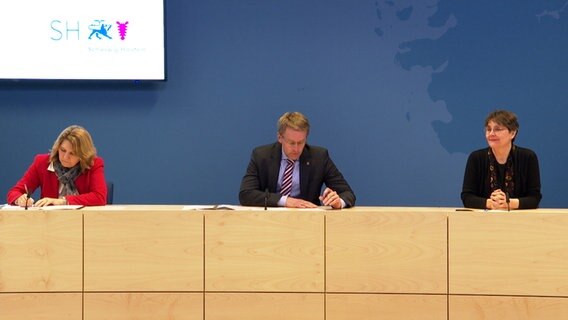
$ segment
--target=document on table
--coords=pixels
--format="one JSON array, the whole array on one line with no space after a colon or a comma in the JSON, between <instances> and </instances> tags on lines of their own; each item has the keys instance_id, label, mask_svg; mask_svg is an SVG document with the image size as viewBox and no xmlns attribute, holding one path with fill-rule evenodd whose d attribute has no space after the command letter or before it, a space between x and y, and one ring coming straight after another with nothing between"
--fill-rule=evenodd
<instances>
[{"instance_id":1,"label":"document on table","mask_svg":"<svg viewBox=\"0 0 568 320\"><path fill-rule=\"evenodd\" d=\"M268 207L267 210L270 211L321 211L336 210L329 206L319 206L315 208L298 208L278 207ZM264 210L263 206L260 209Z\"/></svg>"},{"instance_id":2,"label":"document on table","mask_svg":"<svg viewBox=\"0 0 568 320\"><path fill-rule=\"evenodd\" d=\"M332 206L322 206L315 208L298 208L276 207L267 207L265 210L265 207L243 206L235 205L222 204L218 205L187 205L183 207L183 210L228 210L251 211L318 211L333 210Z\"/></svg>"},{"instance_id":3,"label":"document on table","mask_svg":"<svg viewBox=\"0 0 568 320\"><path fill-rule=\"evenodd\" d=\"M484 212L488 213L505 212L511 212L510 210L500 209L480 209L462 208L456 208L455 211L460 212L467 212L465 211L474 212Z\"/></svg>"},{"instance_id":4,"label":"document on table","mask_svg":"<svg viewBox=\"0 0 568 320\"><path fill-rule=\"evenodd\" d=\"M39 210L43 211L62 210L75 210L80 209L84 207L83 205L49 205L51 206L36 207L32 206L28 207L28 211L35 211ZM27 211L27 210L23 207L11 205L5 204L0 206L1 210Z\"/></svg>"},{"instance_id":5,"label":"document on table","mask_svg":"<svg viewBox=\"0 0 568 320\"><path fill-rule=\"evenodd\" d=\"M220 204L216 205L187 205L183 207L183 210L238 210L236 209L241 210L241 207L239 206L230 205L226 204Z\"/></svg>"}]
</instances>

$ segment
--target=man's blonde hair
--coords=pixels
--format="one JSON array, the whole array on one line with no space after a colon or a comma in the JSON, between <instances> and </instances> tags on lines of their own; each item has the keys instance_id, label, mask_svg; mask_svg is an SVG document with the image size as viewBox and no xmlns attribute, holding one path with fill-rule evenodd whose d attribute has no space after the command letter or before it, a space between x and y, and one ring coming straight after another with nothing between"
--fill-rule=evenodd
<instances>
[{"instance_id":1,"label":"man's blonde hair","mask_svg":"<svg viewBox=\"0 0 568 320\"><path fill-rule=\"evenodd\" d=\"M309 135L310 125L308 120L301 112L285 112L279 119L277 123L277 129L279 134L282 135L287 128L292 128L290 129L301 131L306 131Z\"/></svg>"}]
</instances>

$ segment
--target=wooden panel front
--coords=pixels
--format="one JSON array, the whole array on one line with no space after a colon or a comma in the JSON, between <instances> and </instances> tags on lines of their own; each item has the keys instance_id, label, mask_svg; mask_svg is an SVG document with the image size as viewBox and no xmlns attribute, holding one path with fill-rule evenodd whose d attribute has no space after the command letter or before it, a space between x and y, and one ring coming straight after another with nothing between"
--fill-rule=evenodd
<instances>
[{"instance_id":1,"label":"wooden panel front","mask_svg":"<svg viewBox=\"0 0 568 320\"><path fill-rule=\"evenodd\" d=\"M449 310L450 320L545 320L568 319L568 298L520 297L484 296L451 296L450 301Z\"/></svg>"},{"instance_id":2,"label":"wooden panel front","mask_svg":"<svg viewBox=\"0 0 568 320\"><path fill-rule=\"evenodd\" d=\"M394 210L379 212L354 212L348 214L341 212L327 214L326 231L327 247L326 258L327 292L373 292L396 293L447 293L447 222L446 213L439 211L415 212L410 209L406 211Z\"/></svg>"},{"instance_id":3,"label":"wooden panel front","mask_svg":"<svg viewBox=\"0 0 568 320\"><path fill-rule=\"evenodd\" d=\"M412 319L421 320L443 320L447 319L447 295L409 295L379 294L327 294L326 301L326 320L373 320L377 319L386 320Z\"/></svg>"},{"instance_id":4,"label":"wooden panel front","mask_svg":"<svg viewBox=\"0 0 568 320\"><path fill-rule=\"evenodd\" d=\"M127 320L131 319L160 320L164 319L173 320L203 320L203 293L85 293L84 320Z\"/></svg>"},{"instance_id":5,"label":"wooden panel front","mask_svg":"<svg viewBox=\"0 0 568 320\"><path fill-rule=\"evenodd\" d=\"M320 212L208 212L205 216L205 291L252 291L289 292L324 292L324 215Z\"/></svg>"},{"instance_id":6,"label":"wooden panel front","mask_svg":"<svg viewBox=\"0 0 568 320\"><path fill-rule=\"evenodd\" d=\"M275 320L293 319L294 320L324 320L324 294L302 293L205 293L205 320L232 320L236 319L259 320L264 320L268 319Z\"/></svg>"},{"instance_id":7,"label":"wooden panel front","mask_svg":"<svg viewBox=\"0 0 568 320\"><path fill-rule=\"evenodd\" d=\"M80 212L74 211L30 211L0 212L0 292L19 292L82 291L82 216Z\"/></svg>"},{"instance_id":8,"label":"wooden panel front","mask_svg":"<svg viewBox=\"0 0 568 320\"><path fill-rule=\"evenodd\" d=\"M85 291L203 291L203 215L197 212L175 211L170 212L164 211L114 212L85 212Z\"/></svg>"},{"instance_id":9,"label":"wooden panel front","mask_svg":"<svg viewBox=\"0 0 568 320\"><path fill-rule=\"evenodd\" d=\"M11 320L21 320L25 319L34 320L78 320L82 319L82 293L16 293L12 294L2 293L0 296L0 319Z\"/></svg>"},{"instance_id":10,"label":"wooden panel front","mask_svg":"<svg viewBox=\"0 0 568 320\"><path fill-rule=\"evenodd\" d=\"M450 252L450 293L457 294L527 295L542 296L568 296L568 215L529 213L525 212L505 213L467 213L451 214L449 218Z\"/></svg>"}]
</instances>

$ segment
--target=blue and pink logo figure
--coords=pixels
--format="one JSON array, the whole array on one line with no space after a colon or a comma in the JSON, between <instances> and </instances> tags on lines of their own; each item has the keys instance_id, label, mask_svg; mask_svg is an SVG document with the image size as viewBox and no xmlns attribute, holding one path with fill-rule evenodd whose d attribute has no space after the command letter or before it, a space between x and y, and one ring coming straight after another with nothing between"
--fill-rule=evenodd
<instances>
[{"instance_id":1,"label":"blue and pink logo figure","mask_svg":"<svg viewBox=\"0 0 568 320\"><path fill-rule=\"evenodd\" d=\"M109 33L112 27L112 24L105 24L103 20L94 20L95 22L88 26L91 32L88 38L90 41L94 35L99 41L104 37L108 39L113 40ZM122 22L116 21L118 32L121 40L126 40L128 21Z\"/></svg>"}]
</instances>

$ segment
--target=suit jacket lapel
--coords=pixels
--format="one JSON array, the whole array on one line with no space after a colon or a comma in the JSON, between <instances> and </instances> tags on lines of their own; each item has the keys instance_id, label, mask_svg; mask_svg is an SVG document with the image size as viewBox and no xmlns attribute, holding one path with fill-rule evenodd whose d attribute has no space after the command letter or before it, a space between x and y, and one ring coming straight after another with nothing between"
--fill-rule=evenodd
<instances>
[{"instance_id":1,"label":"suit jacket lapel","mask_svg":"<svg viewBox=\"0 0 568 320\"><path fill-rule=\"evenodd\" d=\"M282 158L282 147L280 143L275 143L271 151L270 158L271 156L271 161L269 161L268 172L268 189L272 192L276 192L277 188L278 177Z\"/></svg>"},{"instance_id":2,"label":"suit jacket lapel","mask_svg":"<svg viewBox=\"0 0 568 320\"><path fill-rule=\"evenodd\" d=\"M300 193L306 197L308 196L309 179L311 172L311 163L312 159L311 154L309 150L309 146L306 145L299 159L300 161Z\"/></svg>"}]
</instances>

